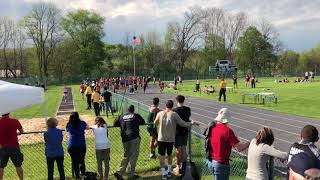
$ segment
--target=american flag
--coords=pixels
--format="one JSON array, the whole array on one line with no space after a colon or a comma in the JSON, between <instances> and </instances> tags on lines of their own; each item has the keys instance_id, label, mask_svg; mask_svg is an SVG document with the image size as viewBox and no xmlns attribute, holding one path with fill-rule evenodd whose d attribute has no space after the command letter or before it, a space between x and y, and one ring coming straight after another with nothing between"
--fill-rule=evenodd
<instances>
[{"instance_id":1,"label":"american flag","mask_svg":"<svg viewBox=\"0 0 320 180\"><path fill-rule=\"evenodd\" d=\"M141 39L138 37L134 36L133 39L133 43L136 47L137 46L141 45Z\"/></svg>"}]
</instances>

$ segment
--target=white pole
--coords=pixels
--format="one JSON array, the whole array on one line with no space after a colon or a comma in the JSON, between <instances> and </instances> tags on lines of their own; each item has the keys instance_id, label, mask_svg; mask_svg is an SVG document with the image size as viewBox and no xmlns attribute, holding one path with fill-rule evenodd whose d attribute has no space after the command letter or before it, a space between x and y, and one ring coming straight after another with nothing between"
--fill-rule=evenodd
<instances>
[{"instance_id":1,"label":"white pole","mask_svg":"<svg viewBox=\"0 0 320 180\"><path fill-rule=\"evenodd\" d=\"M133 56L134 70L134 76L136 76L136 72L135 61L135 50L134 52L135 48L135 45L133 45Z\"/></svg>"}]
</instances>

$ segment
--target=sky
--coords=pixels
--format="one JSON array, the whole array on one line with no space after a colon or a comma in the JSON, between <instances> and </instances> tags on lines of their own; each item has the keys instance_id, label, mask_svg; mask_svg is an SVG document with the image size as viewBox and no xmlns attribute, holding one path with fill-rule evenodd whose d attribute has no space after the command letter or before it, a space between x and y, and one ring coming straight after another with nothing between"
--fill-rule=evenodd
<instances>
[{"instance_id":1,"label":"sky","mask_svg":"<svg viewBox=\"0 0 320 180\"><path fill-rule=\"evenodd\" d=\"M104 16L106 21L104 27L106 36L105 41L112 43L123 43L127 32L134 36L155 29L161 34L165 32L168 21L181 21L185 12L191 7L197 6L205 8L208 7L215 7L222 8L232 13L243 12L247 13L249 20L253 24L263 18L273 24L280 35L280 39L283 43L286 49L292 49L300 52L313 47L320 43L320 0L43 0L41 1L51 2L55 4L65 13L79 8L93 10ZM34 3L40 2L40 0L0 0L0 16L10 16L18 19L28 14Z\"/></svg>"}]
</instances>

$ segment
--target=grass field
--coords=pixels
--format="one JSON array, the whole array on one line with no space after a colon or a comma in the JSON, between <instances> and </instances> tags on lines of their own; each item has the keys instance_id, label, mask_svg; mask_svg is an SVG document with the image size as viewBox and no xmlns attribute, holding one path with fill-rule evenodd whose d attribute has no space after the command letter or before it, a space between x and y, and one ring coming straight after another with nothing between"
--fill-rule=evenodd
<instances>
[{"instance_id":1,"label":"grass field","mask_svg":"<svg viewBox=\"0 0 320 180\"><path fill-rule=\"evenodd\" d=\"M62 97L63 91L62 86L48 86L46 92L45 90L46 102L46 115L50 117L55 116L58 106ZM44 108L42 104L38 104L40 105L35 105L25 108L19 110L12 113L12 117L18 118L19 119L24 118L28 119L29 118L38 118L45 117L45 115Z\"/></svg>"},{"instance_id":2,"label":"grass field","mask_svg":"<svg viewBox=\"0 0 320 180\"><path fill-rule=\"evenodd\" d=\"M306 83L293 83L294 78L290 78L290 83L274 83L274 79L270 78L262 78L257 80L260 82L256 84L256 89L252 89L250 86L246 88L243 79L238 79L238 88L235 89L233 93L227 91L227 103L240 105L280 112L302 116L316 118L320 119L320 110L319 112L320 104L320 98L319 94L320 90L320 82ZM167 89L166 92L182 94L188 96L198 97L214 101L218 101L219 86L220 80L204 80L200 81L202 91L205 85L213 85L217 91L212 95L208 95L203 93L196 92L198 93L193 92L195 88L195 81L187 81L182 84L177 86L178 90ZM247 97L246 98L246 102L252 103L250 104L240 104L244 93L251 93L266 92L266 90L264 89L271 89L267 91L268 92L273 92L277 95L278 99L278 103L276 104L269 102L263 105L261 104L253 104L253 100ZM232 80L227 78L227 86L233 87Z\"/></svg>"}]
</instances>

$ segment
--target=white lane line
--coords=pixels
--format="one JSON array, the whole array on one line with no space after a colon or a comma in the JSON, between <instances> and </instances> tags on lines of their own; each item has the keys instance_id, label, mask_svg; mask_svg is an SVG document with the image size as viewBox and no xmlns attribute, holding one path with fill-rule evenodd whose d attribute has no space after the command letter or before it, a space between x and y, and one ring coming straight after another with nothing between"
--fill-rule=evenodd
<instances>
[{"instance_id":1,"label":"white lane line","mask_svg":"<svg viewBox=\"0 0 320 180\"><path fill-rule=\"evenodd\" d=\"M277 128L277 127L272 126L258 123L242 119L242 118L237 117L233 117L233 118L243 122L254 124L255 124L259 126L263 126L261 127L267 126L275 130L281 131L286 133L298 136L300 135L297 133L292 132ZM195 106L189 106L193 109L199 109L197 110L205 111L211 114L211 113L213 114L217 114L216 112L210 111L204 109L193 107ZM192 112L192 114L199 114L197 115L204 116L200 114L195 112ZM195 103L187 103L190 104L197 104ZM205 107L199 104L196 105L198 105L203 107ZM289 125L287 124L282 124L287 126ZM147 100L145 101L149 101L151 100ZM300 128L302 127L298 127L296 128ZM241 114L239 113L238 113L236 114ZM148 97L150 97L149 95Z\"/></svg>"},{"instance_id":2,"label":"white lane line","mask_svg":"<svg viewBox=\"0 0 320 180\"><path fill-rule=\"evenodd\" d=\"M299 136L299 134L292 132L280 129L275 127L262 124L249 121L245 120L241 118L235 117L232 118L245 122L258 125L263 127L266 126L267 126L273 129L284 132L295 135ZM197 108L191 107L194 109L198 109L204 111L205 111L207 110L199 109L201 108ZM206 112L209 112L215 114L219 114L217 113L208 111ZM193 112L191 113L195 114L193 113L197 114L201 115L201 114Z\"/></svg>"},{"instance_id":3,"label":"white lane line","mask_svg":"<svg viewBox=\"0 0 320 180\"><path fill-rule=\"evenodd\" d=\"M256 133L256 131L246 128L236 125L235 125L231 123L229 123L230 125L238 128L246 130L251 132ZM276 139L283 142L290 144L292 144L292 142L278 138L274 138ZM193 112L191 113L193 114L197 114L197 115L205 117L211 119L211 117L203 115ZM201 123L199 124L208 125L206 124L205 124L199 121L196 121ZM149 107L145 104L140 102L140 104L145 105L147 107ZM139 102L137 101L132 99L130 100L134 101ZM148 101L149 100L146 100L142 102ZM130 99L129 97L128 99Z\"/></svg>"},{"instance_id":4,"label":"white lane line","mask_svg":"<svg viewBox=\"0 0 320 180\"><path fill-rule=\"evenodd\" d=\"M230 108L230 112L232 112L232 113L241 115L250 117L252 118L261 119L261 120L270 122L283 125L287 126L291 126L299 129L301 128L301 126L297 126L290 124L284 123L277 121L275 121L268 119L256 116L254 116L247 114L234 111L233 108ZM206 106L199 104L191 102L186 103L189 104L194 104L199 106L208 108L208 106ZM219 109L215 107L212 107L212 108L217 110L218 111ZM204 110L205 111L211 112L212 111Z\"/></svg>"},{"instance_id":5,"label":"white lane line","mask_svg":"<svg viewBox=\"0 0 320 180\"><path fill-rule=\"evenodd\" d=\"M261 112L257 112L260 111L265 111L261 109L253 108L254 109L258 111L249 110L244 108L239 107L235 107L238 105L226 104L225 105L225 106L229 106L231 108L238 109L240 111L244 111L252 113L259 114L266 116L270 116L271 117L284 119L292 121L301 122L299 123L307 124L305 123L307 122L303 121L297 119L284 117L279 115L278 117L278 115L274 115ZM314 121L317 121L313 119L306 119L309 121L308 124L311 124L316 126L320 126L320 124L315 123ZM218 105L213 102L207 101L209 103L214 106L214 105ZM192 97L189 97L190 99L198 101L198 100ZM205 102L204 100L203 102ZM301 118L303 118L302 116ZM311 121L313 122L310 122Z\"/></svg>"}]
</instances>

